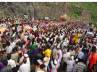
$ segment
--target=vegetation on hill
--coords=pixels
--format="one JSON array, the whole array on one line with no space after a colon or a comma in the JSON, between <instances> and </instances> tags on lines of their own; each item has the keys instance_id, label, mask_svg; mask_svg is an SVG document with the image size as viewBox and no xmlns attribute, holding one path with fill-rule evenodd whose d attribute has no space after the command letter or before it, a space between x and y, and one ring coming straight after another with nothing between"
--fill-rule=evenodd
<instances>
[{"instance_id":1,"label":"vegetation on hill","mask_svg":"<svg viewBox=\"0 0 97 72\"><path fill-rule=\"evenodd\" d=\"M89 21L94 23L97 22L97 3L64 3L66 2L62 3L55 3L57 2L53 3L48 3L50 2L46 3L48 2L44 3L29 3L31 2L25 3L19 3L11 2L13 3L5 2L6 3L0 2L0 17L5 16L11 16L26 15L24 14L28 15L33 16L37 18L42 18L46 16L50 17L51 18L56 18L56 19L61 15L65 14L65 13L72 18L79 19L81 19L82 16L84 16L86 15L84 14L90 15L86 17L89 17L90 18ZM82 11L86 11L85 14L82 13L85 13Z\"/></svg>"}]
</instances>

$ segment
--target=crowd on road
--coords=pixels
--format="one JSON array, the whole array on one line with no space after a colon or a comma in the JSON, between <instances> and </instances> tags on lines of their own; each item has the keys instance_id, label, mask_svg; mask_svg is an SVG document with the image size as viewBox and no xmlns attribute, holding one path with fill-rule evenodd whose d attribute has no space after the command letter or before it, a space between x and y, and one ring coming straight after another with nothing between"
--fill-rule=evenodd
<instances>
[{"instance_id":1,"label":"crowd on road","mask_svg":"<svg viewBox=\"0 0 97 72\"><path fill-rule=\"evenodd\" d=\"M45 20L47 19L39 20L31 19L26 19L22 17L17 17L19 18L1 18L0 21L0 72L97 72L97 55L96 51L97 47L97 29L89 24L84 24L83 22L77 21L67 22L61 21Z\"/></svg>"}]
</instances>

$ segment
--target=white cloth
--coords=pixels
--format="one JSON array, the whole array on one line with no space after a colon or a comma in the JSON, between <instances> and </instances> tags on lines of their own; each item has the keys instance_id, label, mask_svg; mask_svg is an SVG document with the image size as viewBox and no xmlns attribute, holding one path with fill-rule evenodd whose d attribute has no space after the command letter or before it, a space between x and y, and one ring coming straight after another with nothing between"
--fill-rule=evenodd
<instances>
[{"instance_id":1,"label":"white cloth","mask_svg":"<svg viewBox=\"0 0 97 72\"><path fill-rule=\"evenodd\" d=\"M30 69L27 63L23 63L20 67L18 72L30 72Z\"/></svg>"},{"instance_id":2,"label":"white cloth","mask_svg":"<svg viewBox=\"0 0 97 72\"><path fill-rule=\"evenodd\" d=\"M61 35L60 33L60 40L63 40L64 34Z\"/></svg>"},{"instance_id":3,"label":"white cloth","mask_svg":"<svg viewBox=\"0 0 97 72\"><path fill-rule=\"evenodd\" d=\"M22 26L18 26L17 29L18 32L22 30Z\"/></svg>"},{"instance_id":4,"label":"white cloth","mask_svg":"<svg viewBox=\"0 0 97 72\"><path fill-rule=\"evenodd\" d=\"M73 70L73 69L75 62L74 60L68 60L67 63L67 72L72 72Z\"/></svg>"},{"instance_id":5,"label":"white cloth","mask_svg":"<svg viewBox=\"0 0 97 72\"><path fill-rule=\"evenodd\" d=\"M94 36L94 33L92 32L87 32L87 35L92 36Z\"/></svg>"},{"instance_id":6,"label":"white cloth","mask_svg":"<svg viewBox=\"0 0 97 72\"><path fill-rule=\"evenodd\" d=\"M37 29L37 27L35 25L33 28L33 31L36 31Z\"/></svg>"},{"instance_id":7,"label":"white cloth","mask_svg":"<svg viewBox=\"0 0 97 72\"><path fill-rule=\"evenodd\" d=\"M51 65L52 67L51 72L57 72L57 65L52 62L54 61L51 61Z\"/></svg>"},{"instance_id":8,"label":"white cloth","mask_svg":"<svg viewBox=\"0 0 97 72\"><path fill-rule=\"evenodd\" d=\"M27 59L27 63L25 64L28 64L29 69L30 67L30 61L29 57L27 58L25 59ZM23 62L24 56L22 56L19 61L19 63L22 63Z\"/></svg>"},{"instance_id":9,"label":"white cloth","mask_svg":"<svg viewBox=\"0 0 97 72\"><path fill-rule=\"evenodd\" d=\"M58 51L59 58L58 56L58 61L60 64L62 57L62 50L60 48Z\"/></svg>"},{"instance_id":10,"label":"white cloth","mask_svg":"<svg viewBox=\"0 0 97 72\"><path fill-rule=\"evenodd\" d=\"M55 59L58 59L58 52L56 48L54 48L52 54Z\"/></svg>"},{"instance_id":11,"label":"white cloth","mask_svg":"<svg viewBox=\"0 0 97 72\"><path fill-rule=\"evenodd\" d=\"M16 66L16 64L14 60L10 59L9 61L8 59L8 65L12 67L11 68L17 67Z\"/></svg>"},{"instance_id":12,"label":"white cloth","mask_svg":"<svg viewBox=\"0 0 97 72\"><path fill-rule=\"evenodd\" d=\"M69 43L69 40L67 39L66 38L62 44L62 49L65 45L66 47Z\"/></svg>"},{"instance_id":13,"label":"white cloth","mask_svg":"<svg viewBox=\"0 0 97 72\"><path fill-rule=\"evenodd\" d=\"M60 64L62 57L62 50L60 48L58 51L58 61L57 59L58 65L57 63L58 66L57 67L61 66L60 65Z\"/></svg>"},{"instance_id":14,"label":"white cloth","mask_svg":"<svg viewBox=\"0 0 97 72\"><path fill-rule=\"evenodd\" d=\"M69 57L70 57L70 52L65 53L67 54L63 54L63 59L66 63L67 62Z\"/></svg>"},{"instance_id":15,"label":"white cloth","mask_svg":"<svg viewBox=\"0 0 97 72\"><path fill-rule=\"evenodd\" d=\"M11 46L7 46L6 49L6 53L11 53L13 48L15 47L16 43L14 42L9 45Z\"/></svg>"},{"instance_id":16,"label":"white cloth","mask_svg":"<svg viewBox=\"0 0 97 72\"><path fill-rule=\"evenodd\" d=\"M25 35L24 37L24 41L27 41L28 35Z\"/></svg>"},{"instance_id":17,"label":"white cloth","mask_svg":"<svg viewBox=\"0 0 97 72\"><path fill-rule=\"evenodd\" d=\"M79 52L78 57L79 59L83 59L84 58L84 54L81 50L81 52Z\"/></svg>"},{"instance_id":18,"label":"white cloth","mask_svg":"<svg viewBox=\"0 0 97 72\"><path fill-rule=\"evenodd\" d=\"M50 59L49 57L44 57L44 59L45 71L47 71L47 69Z\"/></svg>"}]
</instances>

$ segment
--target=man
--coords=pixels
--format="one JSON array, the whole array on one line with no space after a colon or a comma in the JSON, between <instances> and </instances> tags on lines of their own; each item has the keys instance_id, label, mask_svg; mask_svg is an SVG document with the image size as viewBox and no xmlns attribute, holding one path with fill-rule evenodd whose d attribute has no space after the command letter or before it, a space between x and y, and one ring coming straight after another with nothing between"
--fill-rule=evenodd
<instances>
[{"instance_id":1,"label":"man","mask_svg":"<svg viewBox=\"0 0 97 72\"><path fill-rule=\"evenodd\" d=\"M0 72L4 67L4 65L1 61L0 64Z\"/></svg>"},{"instance_id":2,"label":"man","mask_svg":"<svg viewBox=\"0 0 97 72\"><path fill-rule=\"evenodd\" d=\"M29 69L30 72L30 60L28 54L25 54L20 58L19 63L22 64L23 60L26 59L28 61L26 63Z\"/></svg>"},{"instance_id":3,"label":"man","mask_svg":"<svg viewBox=\"0 0 97 72\"><path fill-rule=\"evenodd\" d=\"M87 70L86 64L85 63L83 59L79 59L77 65L76 63L73 69L73 72L86 72Z\"/></svg>"},{"instance_id":4,"label":"man","mask_svg":"<svg viewBox=\"0 0 97 72\"><path fill-rule=\"evenodd\" d=\"M16 42L14 41L10 41L12 42L8 42L8 44L6 48L6 52L9 53L11 53L13 49L16 45Z\"/></svg>"},{"instance_id":5,"label":"man","mask_svg":"<svg viewBox=\"0 0 97 72\"><path fill-rule=\"evenodd\" d=\"M22 64L21 64L18 72L30 72L30 69L27 63L27 59L25 57Z\"/></svg>"},{"instance_id":6,"label":"man","mask_svg":"<svg viewBox=\"0 0 97 72\"><path fill-rule=\"evenodd\" d=\"M15 62L12 58L11 60L11 54L8 54L7 59L8 57L8 65L12 67L10 68L12 68L16 67L16 63Z\"/></svg>"},{"instance_id":7,"label":"man","mask_svg":"<svg viewBox=\"0 0 97 72\"><path fill-rule=\"evenodd\" d=\"M52 51L51 50L49 46L47 46L46 50L43 51L44 57L44 59L43 59L45 67L45 71L47 71L47 69L50 59Z\"/></svg>"},{"instance_id":8,"label":"man","mask_svg":"<svg viewBox=\"0 0 97 72\"><path fill-rule=\"evenodd\" d=\"M97 47L93 46L89 57L89 67L90 71L91 71L93 67L96 63L97 61L97 57L96 48Z\"/></svg>"},{"instance_id":9,"label":"man","mask_svg":"<svg viewBox=\"0 0 97 72\"><path fill-rule=\"evenodd\" d=\"M69 43L69 39L66 37L62 44L62 48L67 47Z\"/></svg>"},{"instance_id":10,"label":"man","mask_svg":"<svg viewBox=\"0 0 97 72\"><path fill-rule=\"evenodd\" d=\"M67 60L66 65L67 63L67 70L66 68L67 72L72 72L73 68L75 63L74 56L72 56Z\"/></svg>"},{"instance_id":11,"label":"man","mask_svg":"<svg viewBox=\"0 0 97 72\"><path fill-rule=\"evenodd\" d=\"M12 72L11 68L8 64L7 66L8 63L6 59L5 61L4 59L3 64L4 65L3 69L0 70L0 72Z\"/></svg>"},{"instance_id":12,"label":"man","mask_svg":"<svg viewBox=\"0 0 97 72\"><path fill-rule=\"evenodd\" d=\"M57 65L59 65L57 67L59 68L62 58L62 49L61 51L60 47L57 48L58 54L58 61L57 59L58 63Z\"/></svg>"}]
</instances>

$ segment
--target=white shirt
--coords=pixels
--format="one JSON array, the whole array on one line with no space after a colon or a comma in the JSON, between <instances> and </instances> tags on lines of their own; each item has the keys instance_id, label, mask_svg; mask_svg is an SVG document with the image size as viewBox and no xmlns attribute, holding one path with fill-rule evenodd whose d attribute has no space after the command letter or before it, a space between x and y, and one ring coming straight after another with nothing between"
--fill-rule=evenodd
<instances>
[{"instance_id":1,"label":"white shirt","mask_svg":"<svg viewBox=\"0 0 97 72\"><path fill-rule=\"evenodd\" d=\"M23 62L24 56L22 56L19 61L19 63ZM30 60L28 56L27 60L27 64L31 65L30 64Z\"/></svg>"},{"instance_id":2,"label":"white shirt","mask_svg":"<svg viewBox=\"0 0 97 72\"><path fill-rule=\"evenodd\" d=\"M92 36L94 36L94 33L92 32L87 32L87 35Z\"/></svg>"},{"instance_id":3,"label":"white shirt","mask_svg":"<svg viewBox=\"0 0 97 72\"><path fill-rule=\"evenodd\" d=\"M75 61L73 60L68 60L67 63L67 72L72 72L74 65Z\"/></svg>"},{"instance_id":4,"label":"white shirt","mask_svg":"<svg viewBox=\"0 0 97 72\"><path fill-rule=\"evenodd\" d=\"M60 40L62 40L64 36L64 34L61 35L60 33Z\"/></svg>"},{"instance_id":5,"label":"white shirt","mask_svg":"<svg viewBox=\"0 0 97 72\"><path fill-rule=\"evenodd\" d=\"M51 61L51 65L52 67L51 72L57 72L57 61L55 59L56 63L55 65L53 62L54 61Z\"/></svg>"},{"instance_id":6,"label":"white shirt","mask_svg":"<svg viewBox=\"0 0 97 72\"><path fill-rule=\"evenodd\" d=\"M63 59L66 63L67 62L69 57L70 57L70 52L65 53L67 54L63 54Z\"/></svg>"},{"instance_id":7,"label":"white shirt","mask_svg":"<svg viewBox=\"0 0 97 72\"><path fill-rule=\"evenodd\" d=\"M6 51L7 53L11 53L13 48L14 48L16 43L14 42L10 44L11 45L6 47Z\"/></svg>"},{"instance_id":8,"label":"white shirt","mask_svg":"<svg viewBox=\"0 0 97 72\"><path fill-rule=\"evenodd\" d=\"M33 28L33 31L36 31L37 29L37 27L35 25Z\"/></svg>"},{"instance_id":9,"label":"white shirt","mask_svg":"<svg viewBox=\"0 0 97 72\"><path fill-rule=\"evenodd\" d=\"M47 71L47 69L50 59L49 57L44 57L43 61L44 59L45 71Z\"/></svg>"},{"instance_id":10,"label":"white shirt","mask_svg":"<svg viewBox=\"0 0 97 72\"><path fill-rule=\"evenodd\" d=\"M62 50L58 50L58 58L57 63L58 61L57 68L61 65L60 64L62 57Z\"/></svg>"},{"instance_id":11,"label":"white shirt","mask_svg":"<svg viewBox=\"0 0 97 72\"><path fill-rule=\"evenodd\" d=\"M81 50L78 55L78 58L83 59L84 58L84 54Z\"/></svg>"},{"instance_id":12,"label":"white shirt","mask_svg":"<svg viewBox=\"0 0 97 72\"><path fill-rule=\"evenodd\" d=\"M66 38L62 44L62 47L67 46L69 42L68 38L67 40Z\"/></svg>"},{"instance_id":13,"label":"white shirt","mask_svg":"<svg viewBox=\"0 0 97 72\"><path fill-rule=\"evenodd\" d=\"M18 72L30 72L30 69L27 63L23 63L20 67Z\"/></svg>"},{"instance_id":14,"label":"white shirt","mask_svg":"<svg viewBox=\"0 0 97 72\"><path fill-rule=\"evenodd\" d=\"M14 60L10 59L9 61L8 59L8 65L12 66L10 67L12 68L16 67L16 64Z\"/></svg>"},{"instance_id":15,"label":"white shirt","mask_svg":"<svg viewBox=\"0 0 97 72\"><path fill-rule=\"evenodd\" d=\"M22 27L20 26L18 26L17 29L18 32L22 30Z\"/></svg>"}]
</instances>

